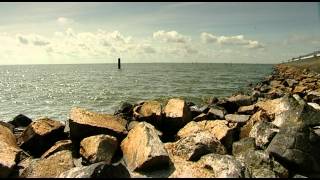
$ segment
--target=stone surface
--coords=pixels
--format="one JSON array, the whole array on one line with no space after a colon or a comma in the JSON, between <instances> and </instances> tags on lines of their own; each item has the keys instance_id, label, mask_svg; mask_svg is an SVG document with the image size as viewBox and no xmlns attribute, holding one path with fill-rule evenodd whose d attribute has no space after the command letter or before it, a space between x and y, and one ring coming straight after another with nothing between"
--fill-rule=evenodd
<instances>
[{"instance_id":1,"label":"stone surface","mask_svg":"<svg viewBox=\"0 0 320 180\"><path fill-rule=\"evenodd\" d=\"M273 125L273 124L266 121L258 121L252 128L252 129L249 134L249 137L251 137L255 138L255 142L257 146L263 149L265 149L279 130L277 127L278 126Z\"/></svg>"},{"instance_id":2,"label":"stone surface","mask_svg":"<svg viewBox=\"0 0 320 180\"><path fill-rule=\"evenodd\" d=\"M58 176L56 177L61 178L130 178L130 175L128 171L125 166L120 163L118 164L109 164L104 162L100 162L87 166L79 167L75 167L69 170L62 173Z\"/></svg>"},{"instance_id":3,"label":"stone surface","mask_svg":"<svg viewBox=\"0 0 320 180\"><path fill-rule=\"evenodd\" d=\"M161 167L165 167L168 166L170 160L168 156L167 152L156 131L154 127L150 123L142 122L137 125L129 132L127 136L121 143L121 148L123 153L123 157L126 164L129 169L133 171L146 171Z\"/></svg>"},{"instance_id":4,"label":"stone surface","mask_svg":"<svg viewBox=\"0 0 320 180\"><path fill-rule=\"evenodd\" d=\"M197 116L193 118L193 121L197 122L200 121L208 119L208 118L207 114L203 113L202 113Z\"/></svg>"},{"instance_id":5,"label":"stone surface","mask_svg":"<svg viewBox=\"0 0 320 180\"><path fill-rule=\"evenodd\" d=\"M237 112L240 114L244 114L251 115L257 110L257 106L253 105L248 105L250 106L243 106L239 107Z\"/></svg>"},{"instance_id":6,"label":"stone surface","mask_svg":"<svg viewBox=\"0 0 320 180\"><path fill-rule=\"evenodd\" d=\"M233 155L236 156L240 155L240 154L244 153L249 150L254 150L256 149L255 140L254 138L250 137L245 137L247 138L240 139L240 140L233 143L232 152Z\"/></svg>"},{"instance_id":7,"label":"stone surface","mask_svg":"<svg viewBox=\"0 0 320 180\"><path fill-rule=\"evenodd\" d=\"M110 164L113 157L118 147L118 142L116 138L112 136L106 135L94 135L96 136L91 136L83 139L80 144L80 153L82 157L86 160L91 163L95 163L103 161L107 163L108 164Z\"/></svg>"},{"instance_id":8,"label":"stone surface","mask_svg":"<svg viewBox=\"0 0 320 180\"><path fill-rule=\"evenodd\" d=\"M4 126L8 128L8 130L9 128L12 133L14 132L14 130L15 126L11 124L6 122L0 121L0 126Z\"/></svg>"},{"instance_id":9,"label":"stone surface","mask_svg":"<svg viewBox=\"0 0 320 180\"><path fill-rule=\"evenodd\" d=\"M73 151L72 141L70 140L61 140L59 141L58 141L49 149L41 156L42 159L47 157L59 151L66 150Z\"/></svg>"},{"instance_id":10,"label":"stone surface","mask_svg":"<svg viewBox=\"0 0 320 180\"><path fill-rule=\"evenodd\" d=\"M308 105L313 107L314 109L319 110L320 110L320 105L316 103L307 103Z\"/></svg>"},{"instance_id":11,"label":"stone surface","mask_svg":"<svg viewBox=\"0 0 320 180\"><path fill-rule=\"evenodd\" d=\"M133 115L133 105L127 102L124 102L115 110L114 115L119 115L125 119L130 120L131 120L131 119Z\"/></svg>"},{"instance_id":12,"label":"stone surface","mask_svg":"<svg viewBox=\"0 0 320 180\"><path fill-rule=\"evenodd\" d=\"M74 165L71 152L67 150L63 150L56 153L44 159L40 159L35 161L34 162L29 164L29 165L22 174L22 177L33 178L41 178L39 177L48 178L53 178L68 170L73 168L75 166Z\"/></svg>"},{"instance_id":13,"label":"stone surface","mask_svg":"<svg viewBox=\"0 0 320 180\"><path fill-rule=\"evenodd\" d=\"M189 136L182 138L176 142L172 143L167 149L168 149L172 152L169 152L174 156L176 156L184 160L195 161L199 160L201 156L211 153L224 154L226 154L227 150L226 149L217 138L212 135L209 131L203 131L196 133L192 134Z\"/></svg>"},{"instance_id":14,"label":"stone surface","mask_svg":"<svg viewBox=\"0 0 320 180\"><path fill-rule=\"evenodd\" d=\"M13 171L16 164L16 160L21 150L19 148L12 146L1 139L0 142L0 178L5 178L9 176Z\"/></svg>"},{"instance_id":15,"label":"stone surface","mask_svg":"<svg viewBox=\"0 0 320 180\"><path fill-rule=\"evenodd\" d=\"M46 118L41 118L34 121L26 128L18 139L18 143L22 149L28 152L32 155L36 157L39 157L47 150L52 146L53 146L56 141L61 140L65 138L64 130L64 126L61 122L54 120L53 120Z\"/></svg>"},{"instance_id":16,"label":"stone surface","mask_svg":"<svg viewBox=\"0 0 320 180\"><path fill-rule=\"evenodd\" d=\"M8 122L9 123L15 126L16 127L26 127L33 121L30 118L22 114L17 115L16 118L15 116L13 120Z\"/></svg>"},{"instance_id":17,"label":"stone surface","mask_svg":"<svg viewBox=\"0 0 320 180\"><path fill-rule=\"evenodd\" d=\"M227 148L227 149L231 147L233 141L235 130L236 125L234 124L229 124L227 121L223 120L218 120L212 121L208 120L210 121L202 121L196 122L192 121L178 131L177 136L179 139L184 138L192 135L202 131L208 131L216 138L224 144Z\"/></svg>"},{"instance_id":18,"label":"stone surface","mask_svg":"<svg viewBox=\"0 0 320 180\"><path fill-rule=\"evenodd\" d=\"M71 139L77 141L81 141L83 138L95 135L101 134L105 134L117 137L119 141L124 138L127 133L126 128L127 121L120 117L108 114L101 114L94 112L88 111L82 108L72 108L70 114L69 121L70 131L70 135Z\"/></svg>"},{"instance_id":19,"label":"stone surface","mask_svg":"<svg viewBox=\"0 0 320 180\"><path fill-rule=\"evenodd\" d=\"M250 116L251 115L247 115L233 114L227 114L225 117L226 120L231 122L238 123L242 125L244 124L249 120Z\"/></svg>"},{"instance_id":20,"label":"stone surface","mask_svg":"<svg viewBox=\"0 0 320 180\"><path fill-rule=\"evenodd\" d=\"M188 106L187 106L185 101L180 99L170 99L164 108L163 112L165 117L163 126L163 130L168 131L176 131L192 120L192 115Z\"/></svg>"},{"instance_id":21,"label":"stone surface","mask_svg":"<svg viewBox=\"0 0 320 180\"><path fill-rule=\"evenodd\" d=\"M226 112L224 109L215 107L211 107L207 113L208 118L213 120L216 119L224 119Z\"/></svg>"},{"instance_id":22,"label":"stone surface","mask_svg":"<svg viewBox=\"0 0 320 180\"><path fill-rule=\"evenodd\" d=\"M162 108L161 103L157 101L152 100L150 101L146 101L141 105L134 108L134 112L133 117L134 115L135 120L140 121L145 121L155 126L160 126L161 124L162 112Z\"/></svg>"}]
</instances>

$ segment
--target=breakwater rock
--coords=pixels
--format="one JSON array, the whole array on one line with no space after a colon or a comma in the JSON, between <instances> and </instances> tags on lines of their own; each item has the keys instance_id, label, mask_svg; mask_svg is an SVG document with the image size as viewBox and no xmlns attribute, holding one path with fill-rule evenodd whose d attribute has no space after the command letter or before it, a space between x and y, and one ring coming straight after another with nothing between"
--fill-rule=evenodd
<instances>
[{"instance_id":1,"label":"breakwater rock","mask_svg":"<svg viewBox=\"0 0 320 180\"><path fill-rule=\"evenodd\" d=\"M241 178L250 177L254 178L259 177L285 178L292 177L320 177L320 75L316 73L281 64L275 66L272 74L254 86L250 92L245 94L235 94L226 98L218 98L212 97L206 104L198 105L178 98L170 99L165 104L154 100L142 101L135 104L125 103L121 104L114 114L97 113L83 108L71 108L69 119L64 124L57 120L50 119L45 117L32 120L24 115L20 114L7 123L0 122L0 177L113 177L163 177L167 178L188 177L232 177Z\"/></svg>"}]
</instances>

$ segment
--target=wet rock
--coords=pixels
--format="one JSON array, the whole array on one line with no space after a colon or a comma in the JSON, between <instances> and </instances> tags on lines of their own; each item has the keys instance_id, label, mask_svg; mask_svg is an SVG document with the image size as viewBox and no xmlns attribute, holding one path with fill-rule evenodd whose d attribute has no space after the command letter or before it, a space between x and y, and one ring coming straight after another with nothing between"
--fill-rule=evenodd
<instances>
[{"instance_id":1,"label":"wet rock","mask_svg":"<svg viewBox=\"0 0 320 180\"><path fill-rule=\"evenodd\" d=\"M207 114L203 113L201 113L201 114L193 118L193 121L197 122L200 121L208 119L208 118Z\"/></svg>"},{"instance_id":2,"label":"wet rock","mask_svg":"<svg viewBox=\"0 0 320 180\"><path fill-rule=\"evenodd\" d=\"M53 146L56 141L61 140L65 138L65 135L63 131L64 130L64 126L61 122L47 118L41 118L39 119L38 119L33 122L26 128L18 139L18 143L22 149L28 152L32 155L36 157L39 157L47 150L52 146Z\"/></svg>"},{"instance_id":3,"label":"wet rock","mask_svg":"<svg viewBox=\"0 0 320 180\"><path fill-rule=\"evenodd\" d=\"M95 163L103 161L107 163L108 164L110 164L113 157L118 147L118 143L116 138L112 136L106 135L94 135L96 136L91 136L83 139L80 144L80 153L83 158L91 163Z\"/></svg>"},{"instance_id":4,"label":"wet rock","mask_svg":"<svg viewBox=\"0 0 320 180\"><path fill-rule=\"evenodd\" d=\"M266 121L259 121L253 126L251 131L250 132L249 137L251 137L255 138L255 142L257 146L263 149L265 149L268 145L272 139L276 134L279 130L277 127L278 126L273 125L273 124Z\"/></svg>"},{"instance_id":5,"label":"wet rock","mask_svg":"<svg viewBox=\"0 0 320 180\"><path fill-rule=\"evenodd\" d=\"M227 150L226 149L217 138L212 135L209 131L202 131L197 133L196 133L186 137L182 138L176 142L172 144L170 150L173 155L173 156L177 156L183 160L196 161L200 159L200 157L206 154L213 153L222 154L226 154Z\"/></svg>"},{"instance_id":6,"label":"wet rock","mask_svg":"<svg viewBox=\"0 0 320 180\"><path fill-rule=\"evenodd\" d=\"M145 101L143 104L134 108L134 113L133 115L135 120L140 121L145 121L155 126L159 126L161 125L162 111L161 103L157 101Z\"/></svg>"},{"instance_id":7,"label":"wet rock","mask_svg":"<svg viewBox=\"0 0 320 180\"><path fill-rule=\"evenodd\" d=\"M256 111L258 107L254 105L251 105L247 106L243 106L239 107L237 112L240 114L244 114L251 115Z\"/></svg>"},{"instance_id":8,"label":"wet rock","mask_svg":"<svg viewBox=\"0 0 320 180\"><path fill-rule=\"evenodd\" d=\"M17 115L19 116L14 117L14 119L13 120L8 122L9 123L15 126L16 127L26 127L33 121L30 118L22 114Z\"/></svg>"},{"instance_id":9,"label":"wet rock","mask_svg":"<svg viewBox=\"0 0 320 180\"><path fill-rule=\"evenodd\" d=\"M127 102L124 102L115 110L114 115L119 115L126 119L130 119L131 116L132 118L133 112L133 105Z\"/></svg>"},{"instance_id":10,"label":"wet rock","mask_svg":"<svg viewBox=\"0 0 320 180\"><path fill-rule=\"evenodd\" d=\"M72 168L74 167L74 165L71 152L67 150L63 150L56 153L44 159L39 159L29 164L29 165L22 174L22 177L34 178L38 178L42 177L45 178L51 178L55 177L59 175L63 172L67 171Z\"/></svg>"},{"instance_id":11,"label":"wet rock","mask_svg":"<svg viewBox=\"0 0 320 180\"><path fill-rule=\"evenodd\" d=\"M234 114L227 114L225 117L226 120L232 122L237 123L241 125L245 124L249 119L250 117L250 115L246 115Z\"/></svg>"},{"instance_id":12,"label":"wet rock","mask_svg":"<svg viewBox=\"0 0 320 180\"><path fill-rule=\"evenodd\" d=\"M208 170L212 171L216 179L217 178L240 178L249 177L249 173L246 168L246 167L241 164L241 162L236 159L232 156L228 155L212 154L208 154L206 155L201 157L201 159L196 163L201 167Z\"/></svg>"},{"instance_id":13,"label":"wet rock","mask_svg":"<svg viewBox=\"0 0 320 180\"><path fill-rule=\"evenodd\" d=\"M127 121L120 117L108 114L101 114L94 112L88 111L82 108L72 108L70 114L69 122L70 130L70 136L73 141L80 142L83 138L96 135L103 134L114 136L119 140L123 139L127 133L126 128Z\"/></svg>"},{"instance_id":14,"label":"wet rock","mask_svg":"<svg viewBox=\"0 0 320 180\"><path fill-rule=\"evenodd\" d=\"M41 156L42 159L47 157L59 151L66 150L73 151L72 141L70 140L61 140L59 141L58 141L48 150Z\"/></svg>"},{"instance_id":15,"label":"wet rock","mask_svg":"<svg viewBox=\"0 0 320 180\"><path fill-rule=\"evenodd\" d=\"M69 170L62 173L58 176L56 177L61 178L130 178L130 175L128 171L125 166L120 163L118 164L109 164L104 162L100 162L87 166L79 167L75 167Z\"/></svg>"},{"instance_id":16,"label":"wet rock","mask_svg":"<svg viewBox=\"0 0 320 180\"><path fill-rule=\"evenodd\" d=\"M169 131L176 131L192 120L192 116L188 106L187 106L185 101L180 99L170 99L166 105L163 112L164 112L165 117L163 125L164 126L164 130Z\"/></svg>"},{"instance_id":17,"label":"wet rock","mask_svg":"<svg viewBox=\"0 0 320 180\"><path fill-rule=\"evenodd\" d=\"M121 143L121 148L123 153L123 157L128 168L133 171L146 171L151 170L159 166L164 167L168 166L170 160L162 142L161 141L155 129L152 125L145 122L142 122L137 125L129 132L127 136Z\"/></svg>"},{"instance_id":18,"label":"wet rock","mask_svg":"<svg viewBox=\"0 0 320 180\"><path fill-rule=\"evenodd\" d=\"M256 149L255 140L255 139L251 137L248 137L241 139L238 141L233 143L232 150L232 154L235 156L237 156L250 150L254 150Z\"/></svg>"},{"instance_id":19,"label":"wet rock","mask_svg":"<svg viewBox=\"0 0 320 180\"><path fill-rule=\"evenodd\" d=\"M226 112L223 108L213 107L211 107L207 113L208 118L211 119L224 119Z\"/></svg>"},{"instance_id":20,"label":"wet rock","mask_svg":"<svg viewBox=\"0 0 320 180\"><path fill-rule=\"evenodd\" d=\"M192 121L178 131L177 136L179 139L187 137L202 131L206 131L210 132L212 136L214 136L218 140L228 149L232 146L232 142L233 142L236 124L229 124L227 121L223 120L218 120L212 121L208 120L210 121L204 121L194 122Z\"/></svg>"}]
</instances>

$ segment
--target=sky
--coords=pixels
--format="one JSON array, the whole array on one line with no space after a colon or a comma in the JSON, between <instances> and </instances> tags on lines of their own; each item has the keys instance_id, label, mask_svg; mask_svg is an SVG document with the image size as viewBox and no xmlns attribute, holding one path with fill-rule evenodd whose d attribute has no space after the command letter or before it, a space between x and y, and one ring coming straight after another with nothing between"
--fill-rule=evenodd
<instances>
[{"instance_id":1,"label":"sky","mask_svg":"<svg viewBox=\"0 0 320 180\"><path fill-rule=\"evenodd\" d=\"M302 55L307 54L320 49L320 2L314 2L93 2L0 2L0 64L4 65L11 64L70 64L93 63L116 63L119 56L123 63L251 63L267 64L278 63Z\"/></svg>"}]
</instances>

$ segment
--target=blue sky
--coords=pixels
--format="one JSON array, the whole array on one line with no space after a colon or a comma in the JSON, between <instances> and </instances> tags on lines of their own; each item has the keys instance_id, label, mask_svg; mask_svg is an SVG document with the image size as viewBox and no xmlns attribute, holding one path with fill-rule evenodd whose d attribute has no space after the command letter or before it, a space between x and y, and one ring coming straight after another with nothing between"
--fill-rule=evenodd
<instances>
[{"instance_id":1,"label":"blue sky","mask_svg":"<svg viewBox=\"0 0 320 180\"><path fill-rule=\"evenodd\" d=\"M0 50L0 64L43 64L98 63L111 63L116 61L117 57L121 57L126 63L149 62L185 62L240 63L278 63L284 60L320 49L320 4L316 2L254 2L181 2L177 3L157 2L136 2L132 3L126 2L98 2L94 3L84 2L32 2L8 3L0 2L0 39L1 43Z\"/></svg>"}]
</instances>

